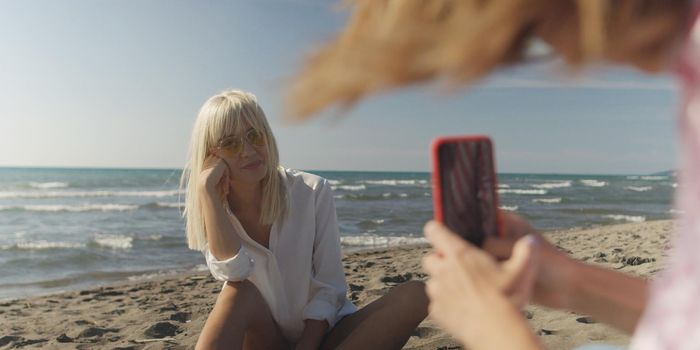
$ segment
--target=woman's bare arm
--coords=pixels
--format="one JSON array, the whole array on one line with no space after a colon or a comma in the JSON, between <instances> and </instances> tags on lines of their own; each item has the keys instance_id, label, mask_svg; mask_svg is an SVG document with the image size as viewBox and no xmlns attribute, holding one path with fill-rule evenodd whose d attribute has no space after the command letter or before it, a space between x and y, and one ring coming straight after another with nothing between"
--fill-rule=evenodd
<instances>
[{"instance_id":1,"label":"woman's bare arm","mask_svg":"<svg viewBox=\"0 0 700 350\"><path fill-rule=\"evenodd\" d=\"M538 270L532 298L534 302L553 308L565 309L592 316L596 320L604 322L629 333L633 332L646 306L648 295L648 283L645 279L577 261L557 248L540 235L523 219L516 215L502 212L506 239L488 239L483 248L502 260L510 256L514 242L523 235L532 234L539 236Z\"/></svg>"},{"instance_id":2,"label":"woman's bare arm","mask_svg":"<svg viewBox=\"0 0 700 350\"><path fill-rule=\"evenodd\" d=\"M241 246L240 238L234 233L234 229L224 205L225 196L227 192L225 189L229 187L228 178L228 167L223 159L211 156L205 162L205 173L199 186L199 199L201 204L202 212L209 249L214 257L218 260L225 260L235 256L238 252Z\"/></svg>"}]
</instances>

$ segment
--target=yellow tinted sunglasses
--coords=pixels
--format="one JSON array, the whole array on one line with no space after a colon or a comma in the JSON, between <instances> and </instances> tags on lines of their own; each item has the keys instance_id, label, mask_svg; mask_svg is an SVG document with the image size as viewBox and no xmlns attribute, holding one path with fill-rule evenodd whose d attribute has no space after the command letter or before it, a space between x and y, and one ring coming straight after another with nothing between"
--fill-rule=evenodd
<instances>
[{"instance_id":1,"label":"yellow tinted sunglasses","mask_svg":"<svg viewBox=\"0 0 700 350\"><path fill-rule=\"evenodd\" d=\"M232 155L237 155L241 153L245 142L254 147L261 147L265 145L265 138L263 133L255 129L251 129L243 136L245 137L230 136L223 138L219 143L219 149L228 151Z\"/></svg>"}]
</instances>

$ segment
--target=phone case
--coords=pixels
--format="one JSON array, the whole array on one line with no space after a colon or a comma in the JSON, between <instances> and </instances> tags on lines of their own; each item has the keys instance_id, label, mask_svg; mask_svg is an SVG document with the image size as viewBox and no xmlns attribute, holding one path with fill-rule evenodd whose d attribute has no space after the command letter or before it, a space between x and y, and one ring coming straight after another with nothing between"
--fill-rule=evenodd
<instances>
[{"instance_id":1,"label":"phone case","mask_svg":"<svg viewBox=\"0 0 700 350\"><path fill-rule=\"evenodd\" d=\"M461 136L440 137L434 140L431 145L432 171L432 183L433 197L434 215L436 220L445 223L445 208L443 208L442 174L441 173L442 168L440 162L439 151L442 145L450 144L484 142L488 144L492 152L491 157L491 169L489 169L492 179L493 187L491 190L493 194L493 206L495 217L496 233L499 237L503 235L502 225L499 210L499 201L497 193L497 177L495 169L495 157L493 154L493 144L488 136L482 135L465 135Z\"/></svg>"}]
</instances>

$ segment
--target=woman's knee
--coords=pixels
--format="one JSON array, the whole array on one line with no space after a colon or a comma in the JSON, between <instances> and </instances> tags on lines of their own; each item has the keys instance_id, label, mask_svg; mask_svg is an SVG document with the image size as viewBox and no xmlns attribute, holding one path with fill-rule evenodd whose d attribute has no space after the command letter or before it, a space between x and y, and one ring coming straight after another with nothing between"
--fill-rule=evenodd
<instances>
[{"instance_id":1,"label":"woman's knee","mask_svg":"<svg viewBox=\"0 0 700 350\"><path fill-rule=\"evenodd\" d=\"M253 328L265 328L269 325L274 323L271 311L269 306L256 286L247 280L236 282L228 281L222 291L220 297L226 308L235 309L240 313L246 317L249 326Z\"/></svg>"},{"instance_id":2,"label":"woman's knee","mask_svg":"<svg viewBox=\"0 0 700 350\"><path fill-rule=\"evenodd\" d=\"M225 287L230 288L237 291L252 291L252 289L258 290L257 289L257 288L251 281L246 279L247 280L237 281L227 281L225 285Z\"/></svg>"},{"instance_id":3,"label":"woman's knee","mask_svg":"<svg viewBox=\"0 0 700 350\"><path fill-rule=\"evenodd\" d=\"M427 297L425 290L425 283L421 281L412 280L414 281L410 281L400 284L396 288L400 290L403 295L412 299L421 298Z\"/></svg>"},{"instance_id":4,"label":"woman's knee","mask_svg":"<svg viewBox=\"0 0 700 350\"><path fill-rule=\"evenodd\" d=\"M214 307L208 317L204 327L196 345L196 350L205 349L224 349L233 347L236 348L235 344L242 343L246 331L254 323L256 316L256 312L255 308L258 303L259 293L256 287L248 280L237 282L227 282L218 296Z\"/></svg>"},{"instance_id":5,"label":"woman's knee","mask_svg":"<svg viewBox=\"0 0 700 350\"><path fill-rule=\"evenodd\" d=\"M427 314L427 309L429 301L425 289L425 283L421 281L409 281L397 286L396 285L397 300L403 307L415 307Z\"/></svg>"},{"instance_id":6,"label":"woman's knee","mask_svg":"<svg viewBox=\"0 0 700 350\"><path fill-rule=\"evenodd\" d=\"M256 286L248 280L244 280L242 281L227 281L219 296L222 302L227 303L233 303L252 307L263 301L262 296Z\"/></svg>"}]
</instances>

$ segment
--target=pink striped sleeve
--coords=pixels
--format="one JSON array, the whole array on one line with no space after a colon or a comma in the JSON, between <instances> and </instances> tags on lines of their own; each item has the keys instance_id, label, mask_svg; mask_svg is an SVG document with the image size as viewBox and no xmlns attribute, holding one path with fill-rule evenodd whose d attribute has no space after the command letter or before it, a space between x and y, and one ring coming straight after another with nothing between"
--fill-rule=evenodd
<instances>
[{"instance_id":1,"label":"pink striped sleeve","mask_svg":"<svg viewBox=\"0 0 700 350\"><path fill-rule=\"evenodd\" d=\"M678 74L682 89L682 102L679 126L682 153L679 177L680 183L676 196L675 204L679 213L677 231L666 269L652 284L649 303L633 338L631 349L700 349L700 78L700 22L696 16L678 64Z\"/></svg>"}]
</instances>

